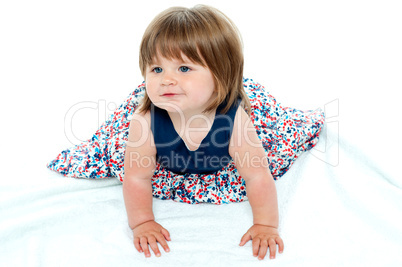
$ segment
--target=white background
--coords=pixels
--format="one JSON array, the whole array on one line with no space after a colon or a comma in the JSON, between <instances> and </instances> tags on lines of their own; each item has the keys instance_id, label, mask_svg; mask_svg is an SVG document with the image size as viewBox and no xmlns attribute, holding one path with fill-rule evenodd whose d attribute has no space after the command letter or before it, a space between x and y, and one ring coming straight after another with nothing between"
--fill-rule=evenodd
<instances>
[{"instance_id":1,"label":"white background","mask_svg":"<svg viewBox=\"0 0 402 267\"><path fill-rule=\"evenodd\" d=\"M90 137L106 117L97 110L89 108L78 110L67 124L77 139L73 140L65 135L65 118L71 108L82 102L101 103L108 114L143 80L138 67L138 48L144 30L153 17L165 8L175 5L193 6L198 3L213 5L228 15L240 29L244 40L245 66L245 75L264 85L283 105L303 109L315 109L337 99L340 106L333 108L327 121L339 121L339 133L352 143L358 145L390 175L396 174L397 159L392 155L397 155L401 149L400 132L400 108L399 92L402 88L402 40L401 31L402 19L399 1L312 1L138 1L47 1L34 1L1 1L0 6L0 19L1 161L2 179L15 179L15 174L39 171L60 151Z\"/></svg>"},{"instance_id":2,"label":"white background","mask_svg":"<svg viewBox=\"0 0 402 267\"><path fill-rule=\"evenodd\" d=\"M148 260L134 251L127 226L120 185L114 185L115 180L95 181L64 179L46 169L46 164L62 150L90 137L107 116L142 80L138 66L138 49L143 32L153 17L165 8L175 5L192 6L197 3L210 4L220 9L234 21L244 37L245 75L264 85L283 105L305 110L321 107L327 111L328 137L324 134L316 148L300 157L285 177L277 182L281 234L285 241L286 251L274 261L262 261L260 265L291 266L351 266L395 266L395 262L401 262L401 194L402 182L400 173L401 129L400 92L402 88L402 10L400 1L317 0L263 1L93 1L89 0L51 1L9 1L0 1L0 259L7 266L107 266L162 265L185 266L192 261L248 266L259 263L251 255L251 243L240 249L236 244L252 222L248 202L231 205L187 205L170 201L154 201L157 215L172 234L171 253ZM74 141L66 135L66 130L74 133ZM170 213L182 215L179 221Z\"/></svg>"}]
</instances>

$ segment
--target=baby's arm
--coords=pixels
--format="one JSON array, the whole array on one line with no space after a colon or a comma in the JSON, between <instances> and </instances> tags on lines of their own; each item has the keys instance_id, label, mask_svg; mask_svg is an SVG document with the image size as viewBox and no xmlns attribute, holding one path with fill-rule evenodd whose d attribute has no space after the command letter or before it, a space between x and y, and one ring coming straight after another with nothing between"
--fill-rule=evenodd
<instances>
[{"instance_id":1,"label":"baby's arm","mask_svg":"<svg viewBox=\"0 0 402 267\"><path fill-rule=\"evenodd\" d=\"M124 166L125 172L123 184L123 192L126 209L130 228L133 230L134 238L134 245L139 252L144 252L146 257L151 255L149 251L148 244L154 252L156 256L160 256L157 241L162 245L165 251L170 251L166 241L171 239L168 231L160 225L154 221L154 215L152 209L152 188L151 179L155 169L156 148L154 146L152 133L149 126L150 120L149 113L144 115L135 113L130 125L128 141L126 146L125 161Z\"/></svg>"},{"instance_id":2,"label":"baby's arm","mask_svg":"<svg viewBox=\"0 0 402 267\"><path fill-rule=\"evenodd\" d=\"M234 160L239 173L246 182L246 190L253 214L253 225L241 239L240 245L244 245L248 241L252 239L253 255L255 256L259 255L259 259L264 259L269 246L270 252L270 258L274 258L276 253L276 244L278 244L280 253L283 253L283 242L278 233L278 220L279 222L277 197L275 185L273 178L269 170L267 157L253 125L250 119L243 109L239 108L236 114L229 152Z\"/></svg>"}]
</instances>

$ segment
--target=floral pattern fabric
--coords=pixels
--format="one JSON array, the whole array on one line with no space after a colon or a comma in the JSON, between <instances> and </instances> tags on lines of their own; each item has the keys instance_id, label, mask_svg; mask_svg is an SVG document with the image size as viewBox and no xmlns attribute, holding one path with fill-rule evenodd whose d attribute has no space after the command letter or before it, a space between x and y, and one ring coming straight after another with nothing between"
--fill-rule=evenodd
<instances>
[{"instance_id":1,"label":"floral pattern fabric","mask_svg":"<svg viewBox=\"0 0 402 267\"><path fill-rule=\"evenodd\" d=\"M261 85L246 77L243 81L245 90L251 103L251 113L250 117L267 155L270 170L275 180L283 176L292 165L300 154L310 149L316 145L324 122L324 113L319 109L312 111L303 111L283 106ZM128 136L131 117L143 98L145 90L145 83L137 87L111 116L95 133L92 138L60 153L57 157L48 164L48 168L68 177L101 179L111 177L117 177L120 181L124 181L124 163L125 147ZM166 199L193 204L200 203L211 203L218 204L243 201L247 200L245 180L239 175L233 160L227 166L212 174L177 174L163 168L158 163L152 179L153 196L162 199Z\"/></svg>"}]
</instances>

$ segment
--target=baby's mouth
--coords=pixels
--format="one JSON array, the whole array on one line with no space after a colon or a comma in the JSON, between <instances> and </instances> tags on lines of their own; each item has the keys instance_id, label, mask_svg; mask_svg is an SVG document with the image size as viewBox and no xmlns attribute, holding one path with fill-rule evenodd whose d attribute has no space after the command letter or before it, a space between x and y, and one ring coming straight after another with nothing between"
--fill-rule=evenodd
<instances>
[{"instance_id":1,"label":"baby's mouth","mask_svg":"<svg viewBox=\"0 0 402 267\"><path fill-rule=\"evenodd\" d=\"M179 94L171 93L166 93L161 96L166 97L171 97L176 96Z\"/></svg>"}]
</instances>

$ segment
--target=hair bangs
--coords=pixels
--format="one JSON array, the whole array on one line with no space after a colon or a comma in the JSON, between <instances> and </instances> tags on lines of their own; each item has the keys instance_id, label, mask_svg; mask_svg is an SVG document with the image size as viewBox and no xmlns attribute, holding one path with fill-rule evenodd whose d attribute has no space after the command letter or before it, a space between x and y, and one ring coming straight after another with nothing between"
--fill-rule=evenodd
<instances>
[{"instance_id":1,"label":"hair bangs","mask_svg":"<svg viewBox=\"0 0 402 267\"><path fill-rule=\"evenodd\" d=\"M166 12L163 16L155 18L148 28L144 36L148 36L142 42L140 52L140 65L143 76L144 76L146 67L156 62L158 57L163 57L169 59L174 59L183 60L183 55L193 62L201 65L205 67L206 63L199 53L199 48L201 44L200 36L206 35L202 33L206 27L193 18L194 14L183 8L176 16L170 16L170 12ZM180 8L174 8L176 13Z\"/></svg>"},{"instance_id":2,"label":"hair bangs","mask_svg":"<svg viewBox=\"0 0 402 267\"><path fill-rule=\"evenodd\" d=\"M155 40L154 48L152 63L159 57L163 57L169 59L175 59L180 60L184 62L183 55L187 57L191 61L205 67L206 65L203 59L200 55L197 42L189 41L195 38L187 36L187 33L182 33L174 35L170 35L167 31L162 35L158 36Z\"/></svg>"}]
</instances>

